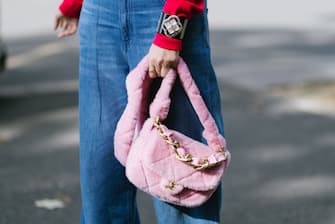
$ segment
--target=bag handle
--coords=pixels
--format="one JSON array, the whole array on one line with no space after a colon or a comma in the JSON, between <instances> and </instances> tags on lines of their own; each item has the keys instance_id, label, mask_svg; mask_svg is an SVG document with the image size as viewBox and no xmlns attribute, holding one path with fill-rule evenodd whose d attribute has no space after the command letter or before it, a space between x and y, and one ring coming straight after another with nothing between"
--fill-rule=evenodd
<instances>
[{"instance_id":1,"label":"bag handle","mask_svg":"<svg viewBox=\"0 0 335 224\"><path fill-rule=\"evenodd\" d=\"M145 56L138 64L128 75L126 79L126 86L128 99L128 103L119 120L114 135L114 151L115 157L119 160L121 164L125 166L131 145L136 134L137 126L142 127L144 120L143 115L146 104L147 106L146 97L150 86L151 80L148 75L148 56ZM173 85L176 75L174 71L170 70L167 76L162 80L162 84L160 84L166 88L160 88L155 98L157 101L161 101L160 112L163 116L168 113L170 104L169 94ZM154 103L157 105L158 102ZM164 102L165 106L162 103Z\"/></svg>"},{"instance_id":2,"label":"bag handle","mask_svg":"<svg viewBox=\"0 0 335 224\"><path fill-rule=\"evenodd\" d=\"M219 132L218 128L214 119L209 111L191 74L187 65L183 59L180 56L177 67L177 71L182 85L203 127L204 127L203 136L206 140L208 144L212 149L223 150L227 146L223 137ZM170 100L169 95L173 85L176 76L176 72L174 69L170 69L167 75L163 80L161 85L150 107L150 116L154 118L159 117L160 121L166 119L169 109L170 104Z\"/></svg>"},{"instance_id":3,"label":"bag handle","mask_svg":"<svg viewBox=\"0 0 335 224\"><path fill-rule=\"evenodd\" d=\"M145 99L145 95L150 85L150 79L148 76L148 56L144 56L138 64L128 75L126 79L126 84L128 99L128 103L117 125L114 137L114 152L117 159L125 166L129 151L136 132L136 125L142 125L141 115L143 107L146 104ZM198 117L204 128L203 136L206 140L211 149L224 150L226 145L225 140L221 134L220 136L218 129L214 120L207 108L184 60L180 56L178 63L177 70L183 87L190 100L191 103L195 110ZM170 105L170 99L169 95L176 77L176 71L171 68L165 78L163 78L161 85L153 101L150 106L150 116L154 118L158 117L163 120L167 117Z\"/></svg>"}]
</instances>

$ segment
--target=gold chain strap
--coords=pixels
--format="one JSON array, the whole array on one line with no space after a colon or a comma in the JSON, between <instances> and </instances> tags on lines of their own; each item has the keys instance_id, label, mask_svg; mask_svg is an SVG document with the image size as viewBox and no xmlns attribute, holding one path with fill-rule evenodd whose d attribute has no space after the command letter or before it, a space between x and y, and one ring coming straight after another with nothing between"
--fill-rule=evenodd
<instances>
[{"instance_id":1,"label":"gold chain strap","mask_svg":"<svg viewBox=\"0 0 335 224\"><path fill-rule=\"evenodd\" d=\"M176 139L172 139L167 135L165 134L158 116L154 121L154 125L158 131L159 134L168 145L170 145L174 152L177 159L183 162L197 170L202 170L219 165L220 164L225 160L227 159L227 155L225 149L221 148L217 150L218 153L222 153L225 157L223 161L221 161L214 163L210 163L208 159L209 158L203 158L198 161L200 165L194 164L191 162L194 160L193 156L189 153L184 154L186 155L181 155L178 151L177 149L181 147L181 143L175 140Z\"/></svg>"}]
</instances>

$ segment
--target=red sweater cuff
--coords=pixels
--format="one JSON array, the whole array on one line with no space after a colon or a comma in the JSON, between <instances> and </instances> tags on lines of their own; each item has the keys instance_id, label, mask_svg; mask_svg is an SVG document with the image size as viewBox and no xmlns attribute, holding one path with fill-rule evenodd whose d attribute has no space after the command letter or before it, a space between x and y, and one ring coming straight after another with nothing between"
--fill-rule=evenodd
<instances>
[{"instance_id":1,"label":"red sweater cuff","mask_svg":"<svg viewBox=\"0 0 335 224\"><path fill-rule=\"evenodd\" d=\"M171 50L180 51L181 51L182 47L182 40L171 38L163 35L159 33L156 33L155 37L153 41L153 45L154 44L162 48Z\"/></svg>"},{"instance_id":2,"label":"red sweater cuff","mask_svg":"<svg viewBox=\"0 0 335 224\"><path fill-rule=\"evenodd\" d=\"M62 13L64 15L68 17L80 18L79 17L82 5L82 0L64 0L60 6L59 5L59 9Z\"/></svg>"}]
</instances>

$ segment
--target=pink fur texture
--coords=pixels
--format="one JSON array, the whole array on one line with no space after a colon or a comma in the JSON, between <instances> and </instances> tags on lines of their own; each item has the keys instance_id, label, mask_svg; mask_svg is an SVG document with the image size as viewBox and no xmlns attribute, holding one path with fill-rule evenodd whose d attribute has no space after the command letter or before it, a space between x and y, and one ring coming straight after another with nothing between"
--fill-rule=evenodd
<instances>
[{"instance_id":1,"label":"pink fur texture","mask_svg":"<svg viewBox=\"0 0 335 224\"><path fill-rule=\"evenodd\" d=\"M154 120L158 117L162 121L167 117L170 105L170 101L169 94L176 78L176 71L171 69L163 80L160 87L149 109L150 114L150 118L145 118L145 112L148 108L147 93L150 86L150 80L148 77L148 59L146 55L141 61L129 74L127 78L126 84L128 96L128 103L118 123L114 137L115 153L116 158L126 167L126 175L131 182L140 189L162 200L178 205L190 207L198 206L206 201L214 192L218 186L225 170L228 166L231 159L230 153L226 148L226 143L224 137L220 135L218 129L214 120L207 108L193 79L185 62L180 58L177 68L177 72L184 88L204 128L203 136L206 140L208 145L199 142L179 132L173 130L169 130L164 124L160 125L169 139L176 140L182 144L176 150L182 156L188 153L192 154L192 160L187 163L181 161L176 158L176 154L172 147L160 136L158 131L154 124ZM210 164L216 164L215 166L202 170L198 170L190 165L195 165L203 164L204 157ZM136 126L139 130L139 134L135 134ZM224 148L224 153L217 150Z\"/></svg>"}]
</instances>

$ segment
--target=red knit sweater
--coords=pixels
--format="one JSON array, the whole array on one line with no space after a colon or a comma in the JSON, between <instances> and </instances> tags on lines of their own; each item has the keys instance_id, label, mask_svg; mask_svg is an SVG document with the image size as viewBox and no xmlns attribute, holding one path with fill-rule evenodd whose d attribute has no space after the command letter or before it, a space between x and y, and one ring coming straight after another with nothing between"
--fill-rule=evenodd
<instances>
[{"instance_id":1,"label":"red knit sweater","mask_svg":"<svg viewBox=\"0 0 335 224\"><path fill-rule=\"evenodd\" d=\"M166 0L163 8L163 12L174 15L185 17L189 19L194 15L199 14L204 10L204 0ZM180 51L182 48L182 41L177 39L171 38L158 33L157 32L152 43L162 48ZM79 17L82 4L83 0L63 0L62 4L59 7L60 11L66 16L71 17Z\"/></svg>"}]
</instances>

